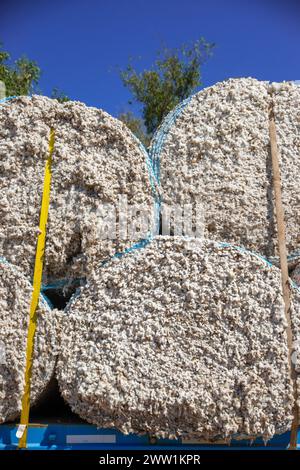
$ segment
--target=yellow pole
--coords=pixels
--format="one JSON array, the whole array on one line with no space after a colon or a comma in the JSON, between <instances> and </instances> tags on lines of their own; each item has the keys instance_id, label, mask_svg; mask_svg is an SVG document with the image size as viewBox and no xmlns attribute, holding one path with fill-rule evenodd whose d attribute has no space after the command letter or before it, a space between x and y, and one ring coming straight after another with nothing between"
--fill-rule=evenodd
<instances>
[{"instance_id":1,"label":"yellow pole","mask_svg":"<svg viewBox=\"0 0 300 470\"><path fill-rule=\"evenodd\" d=\"M31 302L27 341L26 356L25 385L22 400L22 409L21 413L20 424L17 435L19 434L19 448L26 448L27 444L27 434L29 421L31 380L34 345L34 340L37 323L37 311L41 288L45 250L46 230L49 209L51 177L52 171L52 159L54 147L55 135L54 129L51 129L49 143L49 153L45 168L42 202L40 216L39 233L37 243L33 282L33 289Z\"/></svg>"}]
</instances>

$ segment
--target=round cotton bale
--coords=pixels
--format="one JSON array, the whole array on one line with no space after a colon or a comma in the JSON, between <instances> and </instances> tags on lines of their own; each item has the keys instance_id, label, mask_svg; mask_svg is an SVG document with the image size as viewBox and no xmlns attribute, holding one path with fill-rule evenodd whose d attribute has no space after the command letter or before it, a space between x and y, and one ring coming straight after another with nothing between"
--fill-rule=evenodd
<instances>
[{"instance_id":1,"label":"round cotton bale","mask_svg":"<svg viewBox=\"0 0 300 470\"><path fill-rule=\"evenodd\" d=\"M0 190L1 194L0 209L0 253L13 263L21 267L27 275L32 275L38 229L45 163L48 156L50 128L54 128L55 132L49 217L47 232L47 254L45 262L45 280L50 283L61 278L78 278L85 276L89 262L96 258L99 263L118 251L122 251L145 235L128 230L121 233L119 222L120 218L119 202L127 203L129 208L142 206L146 208L147 215L152 216L156 207L156 184L149 159L145 151L125 125L102 110L86 106L79 102L62 103L42 96L16 98L0 105ZM153 230L149 222L149 233Z\"/></svg>"},{"instance_id":2,"label":"round cotton bale","mask_svg":"<svg viewBox=\"0 0 300 470\"><path fill-rule=\"evenodd\" d=\"M21 411L21 402L23 394L25 381L26 349L29 318L29 313L32 291L32 286L20 270L0 258L0 423L15 419ZM54 373L58 347L58 342L56 338L59 324L58 315L53 311L41 296L37 312L37 328L34 345L31 388L31 402L35 403L45 390Z\"/></svg>"},{"instance_id":3,"label":"round cotton bale","mask_svg":"<svg viewBox=\"0 0 300 470\"><path fill-rule=\"evenodd\" d=\"M287 227L286 234L289 255L300 246L299 226L300 222L300 138L299 127L300 87L291 82L274 84L250 78L228 80L202 90L183 103L167 116L154 138L151 147L151 154L160 177L163 203L172 207L179 205L182 209L185 204L191 204L195 207L198 202L205 219L203 235L209 238L236 244L257 252L267 257L277 256L277 235L270 149L269 126L269 111L272 100L274 105L282 183L282 195Z\"/></svg>"},{"instance_id":4,"label":"round cotton bale","mask_svg":"<svg viewBox=\"0 0 300 470\"><path fill-rule=\"evenodd\" d=\"M74 412L89 422L102 427L114 427L125 433L148 433L162 438L183 437L194 439L208 439L262 436L267 439L290 428L292 420L293 391L290 378L284 307L279 270L258 256L246 251L212 241L192 240L179 237L157 237L144 248L114 259L105 266L95 271L89 282L69 304L63 322L61 348L57 369L57 375L61 393ZM293 304L293 316L299 315L299 303L296 312ZM295 336L300 330L299 320L295 327Z\"/></svg>"}]
</instances>

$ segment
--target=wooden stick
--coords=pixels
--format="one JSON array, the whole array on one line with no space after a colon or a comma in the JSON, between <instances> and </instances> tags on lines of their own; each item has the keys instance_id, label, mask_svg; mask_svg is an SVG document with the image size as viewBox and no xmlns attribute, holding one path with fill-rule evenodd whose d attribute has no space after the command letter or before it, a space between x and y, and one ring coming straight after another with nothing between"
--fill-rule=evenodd
<instances>
[{"instance_id":1,"label":"wooden stick","mask_svg":"<svg viewBox=\"0 0 300 470\"><path fill-rule=\"evenodd\" d=\"M279 155L277 141L276 128L274 112L274 104L272 103L269 116L269 131L272 162L273 176L273 184L275 196L276 219L277 223L278 239L283 294L285 306L285 314L287 322L287 339L289 354L289 364L293 386L294 401L293 412L293 420L291 429L290 444L289 450L293 450L297 449L297 436L299 416L299 412L297 404L297 385L296 381L297 377L295 366L292 360L293 346L293 340L292 325L290 313L290 302L291 304L287 256L286 241L286 231L282 198L280 169L279 162Z\"/></svg>"}]
</instances>

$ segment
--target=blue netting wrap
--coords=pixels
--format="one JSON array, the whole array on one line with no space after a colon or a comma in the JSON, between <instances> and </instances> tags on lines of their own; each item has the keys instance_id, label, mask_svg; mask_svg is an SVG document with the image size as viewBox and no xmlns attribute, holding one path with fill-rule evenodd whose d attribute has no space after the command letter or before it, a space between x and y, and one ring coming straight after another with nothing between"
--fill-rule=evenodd
<instances>
[{"instance_id":1,"label":"blue netting wrap","mask_svg":"<svg viewBox=\"0 0 300 470\"><path fill-rule=\"evenodd\" d=\"M257 258L262 261L270 267L274 265L268 260L268 259L257 253L249 250L243 247L237 246L230 243L224 242L217 242L220 247L227 247L232 248L242 253L250 254L251 255Z\"/></svg>"},{"instance_id":2,"label":"blue netting wrap","mask_svg":"<svg viewBox=\"0 0 300 470\"><path fill-rule=\"evenodd\" d=\"M230 247L242 253L247 253L258 258L266 264L271 267L274 266L278 268L277 263L275 262L271 262L271 260L266 258L263 256L255 252L245 249L247 248L237 246L229 243L223 242L219 242L218 245L224 247ZM300 292L300 286L298 286L291 278L290 281L291 286ZM288 257L288 263L289 261L291 257Z\"/></svg>"},{"instance_id":3,"label":"blue netting wrap","mask_svg":"<svg viewBox=\"0 0 300 470\"><path fill-rule=\"evenodd\" d=\"M17 98L17 96L8 96L10 97L6 97L0 100L0 104L4 103L11 100L15 98Z\"/></svg>"},{"instance_id":4,"label":"blue netting wrap","mask_svg":"<svg viewBox=\"0 0 300 470\"><path fill-rule=\"evenodd\" d=\"M161 201L159 185L159 179L157 176L152 160L144 146L132 132L132 135L139 147L144 156L146 164L148 171L149 180L151 187L154 200L154 215L155 219L154 228L154 232L149 234L149 238L153 237L153 235L157 235L159 233L160 215Z\"/></svg>"},{"instance_id":5,"label":"blue netting wrap","mask_svg":"<svg viewBox=\"0 0 300 470\"><path fill-rule=\"evenodd\" d=\"M170 129L173 125L178 117L193 97L193 95L182 102L175 107L164 119L162 123L155 133L152 140L149 152L152 163L155 173L157 180L160 181L160 154L162 150L165 140Z\"/></svg>"}]
</instances>

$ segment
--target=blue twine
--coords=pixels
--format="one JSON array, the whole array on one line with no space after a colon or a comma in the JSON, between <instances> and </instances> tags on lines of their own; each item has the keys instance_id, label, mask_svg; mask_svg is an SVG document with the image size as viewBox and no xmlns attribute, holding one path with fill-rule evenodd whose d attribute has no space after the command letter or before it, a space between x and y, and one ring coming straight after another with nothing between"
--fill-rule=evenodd
<instances>
[{"instance_id":1,"label":"blue twine","mask_svg":"<svg viewBox=\"0 0 300 470\"><path fill-rule=\"evenodd\" d=\"M44 292L48 290L63 290L63 288L69 284L69 285L73 286L77 284L81 284L85 282L85 278L76 278L74 279L70 278L72 279L61 279L49 284L42 284L42 286L41 291Z\"/></svg>"},{"instance_id":2,"label":"blue twine","mask_svg":"<svg viewBox=\"0 0 300 470\"><path fill-rule=\"evenodd\" d=\"M248 254L252 255L261 260L269 266L271 267L274 266L268 259L257 253L249 250L243 247L242 247L225 242L217 242L219 246L224 247L230 247L242 253Z\"/></svg>"},{"instance_id":3,"label":"blue twine","mask_svg":"<svg viewBox=\"0 0 300 470\"><path fill-rule=\"evenodd\" d=\"M157 191L157 187L159 187L159 180L157 177L153 164L152 160L145 147L133 133L131 132L134 139L138 145L145 158L149 179L154 200L155 221L155 225L154 234L158 234L159 232L160 215L161 205L161 200L160 196Z\"/></svg>"},{"instance_id":4,"label":"blue twine","mask_svg":"<svg viewBox=\"0 0 300 470\"><path fill-rule=\"evenodd\" d=\"M120 258L129 253L133 252L133 251L141 249L147 246L153 239L153 235L150 235L148 238L144 239L141 240L130 247L125 249L124 251L115 253L110 259L106 260L101 263L101 266L104 266L109 263L112 259L116 258Z\"/></svg>"},{"instance_id":5,"label":"blue twine","mask_svg":"<svg viewBox=\"0 0 300 470\"><path fill-rule=\"evenodd\" d=\"M6 97L0 100L0 104L2 103L6 103L4 102L9 101L15 98L17 98L17 96L8 96L10 97Z\"/></svg>"},{"instance_id":6,"label":"blue twine","mask_svg":"<svg viewBox=\"0 0 300 470\"><path fill-rule=\"evenodd\" d=\"M155 173L158 182L160 182L160 155L162 150L168 133L171 127L175 122L178 117L190 101L194 95L192 95L180 103L169 113L167 115L155 133L152 140L151 146L149 151L151 160Z\"/></svg>"}]
</instances>

